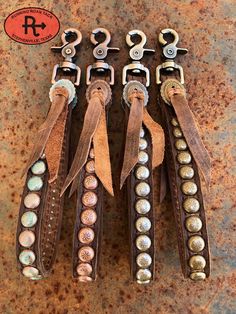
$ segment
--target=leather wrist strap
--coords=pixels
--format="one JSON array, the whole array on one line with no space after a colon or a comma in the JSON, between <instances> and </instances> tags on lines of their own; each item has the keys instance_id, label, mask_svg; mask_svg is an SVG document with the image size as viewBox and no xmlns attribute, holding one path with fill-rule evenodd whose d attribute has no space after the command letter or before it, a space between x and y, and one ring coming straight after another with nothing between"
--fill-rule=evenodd
<instances>
[{"instance_id":1,"label":"leather wrist strap","mask_svg":"<svg viewBox=\"0 0 236 314\"><path fill-rule=\"evenodd\" d=\"M163 116L166 138L166 152L165 156L168 173L169 183L173 208L175 217L180 258L182 270L185 277L189 277L194 280L201 280L209 276L210 268L209 250L207 233L204 204L199 174L199 169L201 169L208 187L210 180L210 159L201 139L200 138L192 113L187 102L183 86L180 82L177 70L171 75L162 75L160 104Z\"/></svg>"},{"instance_id":2,"label":"leather wrist strap","mask_svg":"<svg viewBox=\"0 0 236 314\"><path fill-rule=\"evenodd\" d=\"M127 200L129 215L130 256L131 275L133 280L141 284L149 283L154 277L154 249L155 245L154 240L154 217L153 188L153 170L162 162L164 155L164 134L162 128L157 123L153 121L147 111L144 99L147 95L142 92L143 86L140 90L138 87L143 80L142 78L136 76L133 82L132 77L128 76L128 83L124 88L127 89L129 84L137 84L137 88L131 88L132 92L128 94L128 99L130 103L130 109L125 103L124 105L127 124L127 128L124 157L123 165L121 175L121 187L126 178L127 196ZM139 84L135 83L139 79Z\"/></svg>"}]
</instances>

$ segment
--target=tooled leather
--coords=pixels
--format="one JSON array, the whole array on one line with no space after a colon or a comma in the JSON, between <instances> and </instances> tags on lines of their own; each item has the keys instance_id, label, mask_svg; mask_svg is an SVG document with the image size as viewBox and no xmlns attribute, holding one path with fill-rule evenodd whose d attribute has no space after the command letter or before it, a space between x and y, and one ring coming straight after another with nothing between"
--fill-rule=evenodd
<instances>
[{"instance_id":1,"label":"tooled leather","mask_svg":"<svg viewBox=\"0 0 236 314\"><path fill-rule=\"evenodd\" d=\"M198 168L193 156L190 165L194 170L194 175L193 179L187 181L191 181L197 183L198 190L194 197L197 198L200 204L200 208L198 212L200 218L202 222L202 228L199 232L191 233L185 228L185 219L190 216L182 207L183 202L187 197L181 192L181 184L186 181L180 177L178 173L181 166L177 161L177 151L174 144L175 139L173 135L173 127L171 123L172 117L177 119L173 108L165 103L160 96L160 103L162 112L166 136L166 160L168 176L172 202L176 224L178 243L179 252L182 271L185 277L189 277L191 270L188 263L189 259L195 254L188 248L187 242L191 235L201 235L205 242L205 247L199 254L205 258L206 264L204 271L208 277L210 273L210 269L209 248L206 224L206 220L203 197L201 189L201 185ZM162 80L166 78L171 78L163 75Z\"/></svg>"}]
</instances>

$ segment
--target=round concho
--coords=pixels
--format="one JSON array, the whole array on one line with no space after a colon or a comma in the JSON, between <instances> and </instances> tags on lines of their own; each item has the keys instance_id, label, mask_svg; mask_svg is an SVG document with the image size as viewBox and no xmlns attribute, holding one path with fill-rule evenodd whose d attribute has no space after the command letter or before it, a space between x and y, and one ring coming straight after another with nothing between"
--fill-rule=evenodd
<instances>
[{"instance_id":1,"label":"round concho","mask_svg":"<svg viewBox=\"0 0 236 314\"><path fill-rule=\"evenodd\" d=\"M130 95L134 92L137 91L143 92L144 96L144 106L146 106L147 105L149 96L146 88L141 82L134 80L130 81L125 85L125 86L123 90L123 98L128 107L130 107L129 96Z\"/></svg>"},{"instance_id":2,"label":"round concho","mask_svg":"<svg viewBox=\"0 0 236 314\"><path fill-rule=\"evenodd\" d=\"M110 102L112 94L110 86L106 81L102 80L97 80L93 82L87 87L86 94L86 96L88 103L91 98L94 92L99 91L97 92L102 92L103 96L105 100L105 105L106 105Z\"/></svg>"},{"instance_id":3,"label":"round concho","mask_svg":"<svg viewBox=\"0 0 236 314\"><path fill-rule=\"evenodd\" d=\"M171 102L168 93L170 89L180 89L183 94L186 95L186 92L184 87L178 80L174 79L167 79L162 83L160 91L162 99L163 99L166 104L171 105Z\"/></svg>"}]
</instances>

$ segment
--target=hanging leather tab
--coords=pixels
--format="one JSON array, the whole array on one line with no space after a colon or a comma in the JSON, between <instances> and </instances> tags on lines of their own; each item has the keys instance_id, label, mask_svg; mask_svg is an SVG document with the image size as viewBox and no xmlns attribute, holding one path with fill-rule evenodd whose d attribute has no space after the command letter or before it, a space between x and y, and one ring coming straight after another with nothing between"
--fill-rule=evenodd
<instances>
[{"instance_id":1,"label":"hanging leather tab","mask_svg":"<svg viewBox=\"0 0 236 314\"><path fill-rule=\"evenodd\" d=\"M188 144L190 150L198 166L202 173L208 189L210 185L210 180L211 164L210 157L199 134L195 120L192 112L188 104L185 94L182 89L179 88L169 89L168 93L171 103L174 109L184 135Z\"/></svg>"},{"instance_id":2,"label":"hanging leather tab","mask_svg":"<svg viewBox=\"0 0 236 314\"><path fill-rule=\"evenodd\" d=\"M54 181L57 177L58 169L59 165L63 139L66 120L68 109L68 98L69 94L67 89L63 87L57 87L53 90L52 97L52 103L47 117L44 123L40 127L37 135L37 139L32 151L31 155L23 172L22 177L28 170L42 155L46 146L46 150L45 152L49 170L49 182ZM53 141L53 150L51 145L46 144Z\"/></svg>"}]
</instances>

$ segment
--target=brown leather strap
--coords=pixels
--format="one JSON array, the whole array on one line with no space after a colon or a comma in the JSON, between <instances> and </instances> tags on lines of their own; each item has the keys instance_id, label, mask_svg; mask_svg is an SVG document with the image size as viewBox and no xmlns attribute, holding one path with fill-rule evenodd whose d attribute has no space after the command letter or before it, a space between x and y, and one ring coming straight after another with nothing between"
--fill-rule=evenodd
<instances>
[{"instance_id":1,"label":"brown leather strap","mask_svg":"<svg viewBox=\"0 0 236 314\"><path fill-rule=\"evenodd\" d=\"M211 162L210 157L199 134L195 120L192 112L189 107L188 102L186 98L185 93L183 93L181 89L177 89L173 90L169 90L169 95L171 102L172 106L173 106L183 132L187 142L190 150L193 155L196 162L198 166L201 171L206 183L209 189L211 178Z\"/></svg>"}]
</instances>

